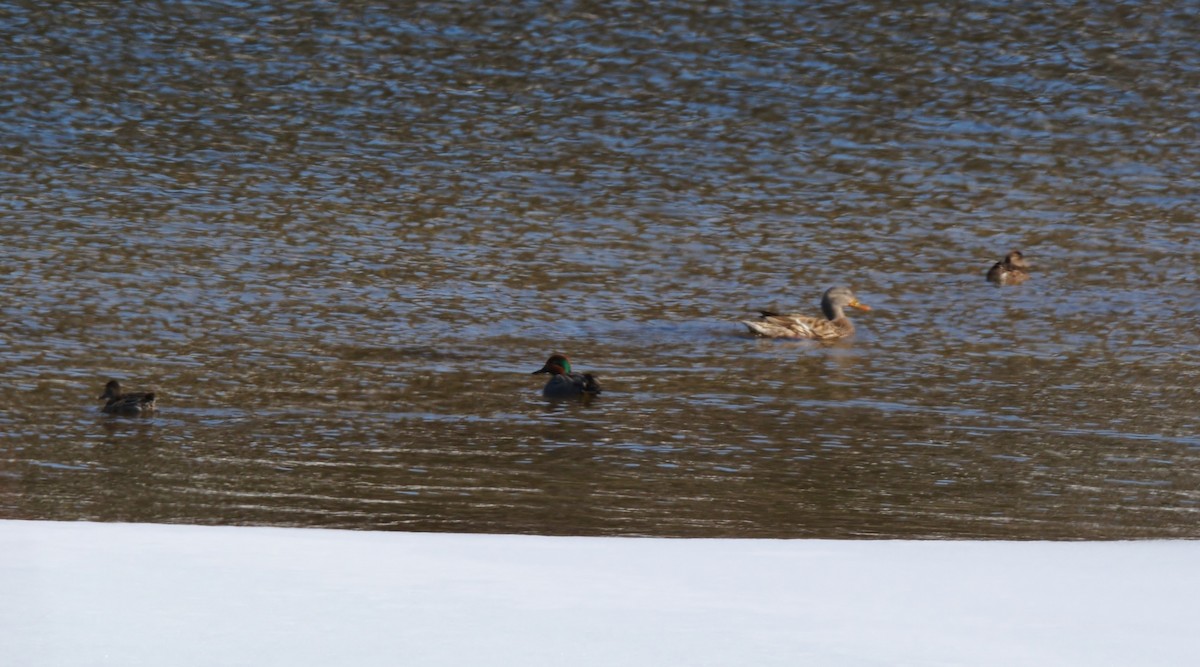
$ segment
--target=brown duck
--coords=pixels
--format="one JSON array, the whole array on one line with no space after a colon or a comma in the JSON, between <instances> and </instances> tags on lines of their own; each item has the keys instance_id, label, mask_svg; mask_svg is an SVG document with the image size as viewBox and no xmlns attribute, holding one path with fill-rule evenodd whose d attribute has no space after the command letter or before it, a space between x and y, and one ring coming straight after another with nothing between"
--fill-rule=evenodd
<instances>
[{"instance_id":1,"label":"brown duck","mask_svg":"<svg viewBox=\"0 0 1200 667\"><path fill-rule=\"evenodd\" d=\"M1020 284L1029 279L1028 264L1024 259L1022 252L1014 250L1005 255L1003 260L994 264L987 274L987 281L1000 285L1015 285Z\"/></svg>"},{"instance_id":2,"label":"brown duck","mask_svg":"<svg viewBox=\"0 0 1200 667\"><path fill-rule=\"evenodd\" d=\"M799 314L780 314L770 311L760 311L761 315L760 319L742 321L752 332L760 336L775 338L833 340L850 336L854 333L854 327L843 310L846 306L869 312L870 307L860 302L848 287L833 287L825 292L820 303L824 318Z\"/></svg>"}]
</instances>

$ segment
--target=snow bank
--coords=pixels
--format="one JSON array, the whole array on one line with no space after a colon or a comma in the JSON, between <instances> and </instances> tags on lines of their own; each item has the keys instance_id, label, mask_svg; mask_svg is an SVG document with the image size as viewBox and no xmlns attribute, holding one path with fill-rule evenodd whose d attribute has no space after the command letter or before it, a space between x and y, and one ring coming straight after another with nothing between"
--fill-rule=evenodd
<instances>
[{"instance_id":1,"label":"snow bank","mask_svg":"<svg viewBox=\"0 0 1200 667\"><path fill-rule=\"evenodd\" d=\"M351 532L326 530L0 521L0 630L5 664L25 666L402 665L1005 665L1180 665L1200 663L1200 645L1191 615L1200 599L1200 543L1168 541L1095 543L629 539Z\"/></svg>"}]
</instances>

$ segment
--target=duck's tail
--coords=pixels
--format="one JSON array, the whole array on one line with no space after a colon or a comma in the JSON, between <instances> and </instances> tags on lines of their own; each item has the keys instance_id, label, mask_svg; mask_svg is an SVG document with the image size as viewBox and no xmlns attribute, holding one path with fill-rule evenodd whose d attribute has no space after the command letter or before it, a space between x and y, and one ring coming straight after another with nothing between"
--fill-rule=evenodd
<instances>
[{"instance_id":1,"label":"duck's tail","mask_svg":"<svg viewBox=\"0 0 1200 667\"><path fill-rule=\"evenodd\" d=\"M583 376L583 386L582 391L586 394L597 395L601 393L601 387L599 382L594 375L586 372Z\"/></svg>"},{"instance_id":2,"label":"duck's tail","mask_svg":"<svg viewBox=\"0 0 1200 667\"><path fill-rule=\"evenodd\" d=\"M740 322L746 326L750 331L756 335L763 336L771 336L775 335L770 327L761 321L742 320Z\"/></svg>"}]
</instances>

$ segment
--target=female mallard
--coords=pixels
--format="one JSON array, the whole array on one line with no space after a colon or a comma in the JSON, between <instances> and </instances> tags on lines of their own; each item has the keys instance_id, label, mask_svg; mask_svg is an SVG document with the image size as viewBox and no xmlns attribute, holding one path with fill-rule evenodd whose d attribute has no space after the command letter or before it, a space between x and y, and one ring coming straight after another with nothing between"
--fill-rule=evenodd
<instances>
[{"instance_id":1,"label":"female mallard","mask_svg":"<svg viewBox=\"0 0 1200 667\"><path fill-rule=\"evenodd\" d=\"M122 393L120 383L116 380L111 380L106 385L104 393L98 398L107 400L101 411L108 414L129 415L136 415L148 413L154 410L156 397L154 392L138 392Z\"/></svg>"},{"instance_id":2,"label":"female mallard","mask_svg":"<svg viewBox=\"0 0 1200 667\"><path fill-rule=\"evenodd\" d=\"M564 398L582 396L591 396L599 394L601 390L598 382L592 374L580 373L572 373L570 361L565 354L555 354L550 357L542 368L531 374L549 373L551 377L543 388L543 395L550 398Z\"/></svg>"},{"instance_id":3,"label":"female mallard","mask_svg":"<svg viewBox=\"0 0 1200 667\"><path fill-rule=\"evenodd\" d=\"M821 301L821 307L826 319L799 314L778 314L771 311L761 311L761 319L754 321L742 321L754 334L772 338L779 338L833 340L849 336L854 333L854 326L845 314L844 307L848 306L869 312L870 307L858 301L853 292L848 287L833 287L825 292Z\"/></svg>"},{"instance_id":4,"label":"female mallard","mask_svg":"<svg viewBox=\"0 0 1200 667\"><path fill-rule=\"evenodd\" d=\"M1022 252L1014 250L1005 255L1003 260L994 264L987 274L987 281L1000 285L1015 285L1020 284L1029 279L1030 275L1027 270L1029 266L1024 259Z\"/></svg>"}]
</instances>

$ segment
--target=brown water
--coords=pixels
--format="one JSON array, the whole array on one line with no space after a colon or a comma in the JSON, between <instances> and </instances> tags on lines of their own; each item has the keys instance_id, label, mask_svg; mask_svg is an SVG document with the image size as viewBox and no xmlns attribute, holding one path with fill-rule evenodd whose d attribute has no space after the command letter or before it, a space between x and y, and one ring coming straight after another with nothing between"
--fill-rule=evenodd
<instances>
[{"instance_id":1,"label":"brown water","mask_svg":"<svg viewBox=\"0 0 1200 667\"><path fill-rule=\"evenodd\" d=\"M694 536L1085 538L1200 536L1200 449L1197 267L1200 263L1200 23L1188 4L1095 3L1022 6L750 2L405 3L399 10L352 2L17 3L0 12L0 232L0 517L461 531ZM848 284L875 310L855 315L859 336L836 345L752 340L736 322L763 306L815 312L821 291ZM547 403L532 372L556 350L602 378L606 393L590 403ZM95 399L109 377L161 394L155 418L104 418ZM1032 281L999 290L982 280L988 266L1013 247L1035 263Z\"/></svg>"}]
</instances>

